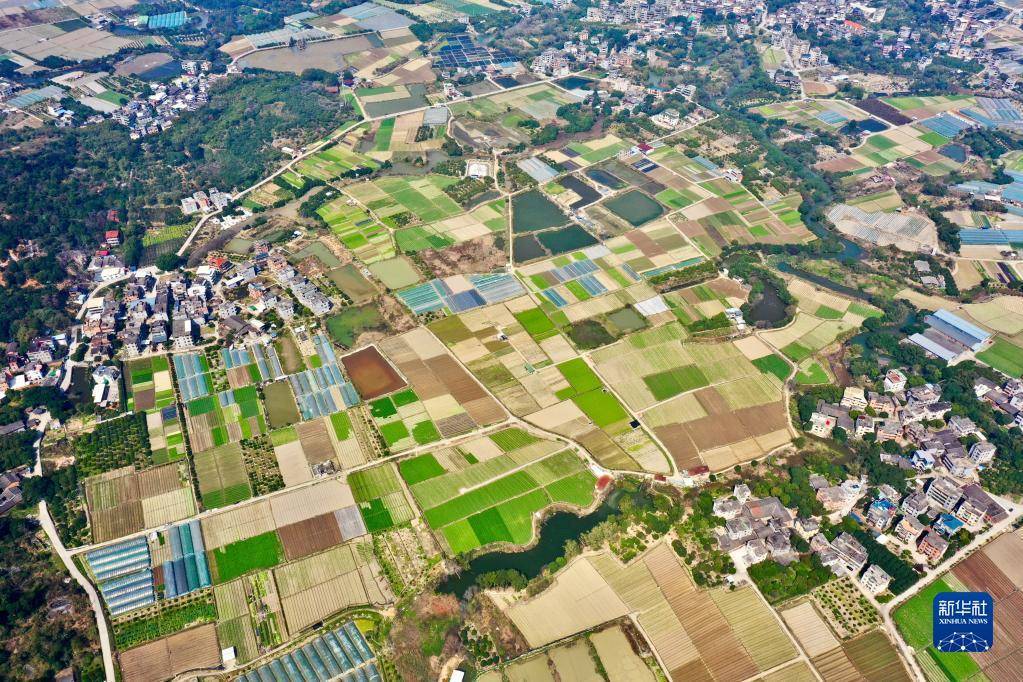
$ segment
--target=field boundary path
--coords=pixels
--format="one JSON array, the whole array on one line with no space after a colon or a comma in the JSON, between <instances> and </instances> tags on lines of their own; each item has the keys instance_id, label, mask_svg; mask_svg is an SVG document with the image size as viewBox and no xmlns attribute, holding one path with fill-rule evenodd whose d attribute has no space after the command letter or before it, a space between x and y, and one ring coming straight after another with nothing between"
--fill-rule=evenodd
<instances>
[{"instance_id":1,"label":"field boundary path","mask_svg":"<svg viewBox=\"0 0 1023 682\"><path fill-rule=\"evenodd\" d=\"M116 681L116 676L110 639L110 633L100 598L94 586L79 570L73 559L72 555L64 546L57 532L50 515L45 501L39 501L39 516L40 522L54 550L72 577L84 590L87 594L95 617L103 656L105 676L108 682Z\"/></svg>"}]
</instances>

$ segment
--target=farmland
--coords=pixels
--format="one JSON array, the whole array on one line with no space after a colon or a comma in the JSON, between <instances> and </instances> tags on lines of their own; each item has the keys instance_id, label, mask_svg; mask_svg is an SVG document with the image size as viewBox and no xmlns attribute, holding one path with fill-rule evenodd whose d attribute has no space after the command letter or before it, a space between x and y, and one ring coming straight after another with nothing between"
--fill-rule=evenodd
<instances>
[{"instance_id":1,"label":"farmland","mask_svg":"<svg viewBox=\"0 0 1023 682\"><path fill-rule=\"evenodd\" d=\"M474 439L454 451L441 451L401 462L400 472L430 527L437 531L447 547L453 554L466 554L493 543L528 544L534 535L534 515L552 504L562 503L586 508L593 502L595 478L573 452L559 450L558 444L529 437L523 432L517 430Z\"/></svg>"},{"instance_id":2,"label":"farmland","mask_svg":"<svg viewBox=\"0 0 1023 682\"><path fill-rule=\"evenodd\" d=\"M894 619L900 633L908 645L915 650L918 662L931 679L954 681L975 675L992 679L1004 679L1013 665L1011 661L1020 653L1017 632L1022 599L1023 573L1019 569L1023 555L1023 540L1018 531L1003 534L927 586L895 610ZM995 601L996 628L1004 630L1004 636L997 636L990 651L978 654L962 653L941 653L932 647L932 601L937 594L948 591L988 592Z\"/></svg>"},{"instance_id":3,"label":"farmland","mask_svg":"<svg viewBox=\"0 0 1023 682\"><path fill-rule=\"evenodd\" d=\"M654 432L671 454L680 470L703 465L719 470L758 456L790 440L779 378L782 370L777 360L761 360L771 357L770 350L754 339L717 343L686 343L688 333L680 324L674 323L632 335L622 342L597 351L592 355L597 371Z\"/></svg>"},{"instance_id":4,"label":"farmland","mask_svg":"<svg viewBox=\"0 0 1023 682\"><path fill-rule=\"evenodd\" d=\"M664 455L644 430L631 427L627 412L615 396L603 386L581 391L573 387L556 365L573 359L576 354L567 338L560 334L553 321L565 319L555 311L551 316L523 297L500 304L477 309L431 325L436 335L488 390L513 413L539 426L572 438L583 444L600 463L614 468L665 471L667 464ZM493 341L499 327L505 338Z\"/></svg>"},{"instance_id":5,"label":"farmland","mask_svg":"<svg viewBox=\"0 0 1023 682\"><path fill-rule=\"evenodd\" d=\"M605 552L573 560L544 592L513 604L505 611L533 648L606 623L628 613L635 614L649 642L674 679L708 678L742 680L795 659L796 650L768 607L750 587L731 592L723 589L699 590L666 544L656 543L637 560L624 567ZM614 639L602 633L594 638L602 660L608 655L607 665L629 666L628 659L617 661L610 656Z\"/></svg>"}]
</instances>

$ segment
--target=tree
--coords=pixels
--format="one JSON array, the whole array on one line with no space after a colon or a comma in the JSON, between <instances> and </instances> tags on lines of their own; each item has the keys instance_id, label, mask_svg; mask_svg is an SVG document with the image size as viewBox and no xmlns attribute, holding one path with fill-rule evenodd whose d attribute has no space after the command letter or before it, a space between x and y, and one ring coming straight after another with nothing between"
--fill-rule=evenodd
<instances>
[{"instance_id":1,"label":"tree","mask_svg":"<svg viewBox=\"0 0 1023 682\"><path fill-rule=\"evenodd\" d=\"M161 270L168 272L175 270L182 265L183 259L173 252L162 254L155 261L156 266Z\"/></svg>"}]
</instances>

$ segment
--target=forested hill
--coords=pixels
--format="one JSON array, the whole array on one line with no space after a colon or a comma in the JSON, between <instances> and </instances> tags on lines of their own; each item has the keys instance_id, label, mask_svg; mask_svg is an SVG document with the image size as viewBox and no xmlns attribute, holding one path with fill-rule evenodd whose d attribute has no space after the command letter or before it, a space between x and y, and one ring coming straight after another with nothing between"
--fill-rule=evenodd
<instances>
[{"instance_id":1,"label":"forested hill","mask_svg":"<svg viewBox=\"0 0 1023 682\"><path fill-rule=\"evenodd\" d=\"M97 248L113 208L129 249L150 226L184 221L178 206L183 195L214 186L224 191L245 188L282 161L283 156L271 143L301 146L328 133L354 114L320 83L305 81L294 75L262 73L231 76L212 89L208 105L182 116L168 131L139 141L131 141L127 129L111 121L74 129L45 128L0 134L0 253L4 253L22 239L37 239L51 257L13 264L3 271L4 289L11 289L30 278L46 286L61 280L62 274L52 257L63 248L74 247L90 250ZM39 317L55 320L53 313L58 305L51 285L36 290L23 291L0 310L0 339L29 336L28 325L39 332Z\"/></svg>"}]
</instances>

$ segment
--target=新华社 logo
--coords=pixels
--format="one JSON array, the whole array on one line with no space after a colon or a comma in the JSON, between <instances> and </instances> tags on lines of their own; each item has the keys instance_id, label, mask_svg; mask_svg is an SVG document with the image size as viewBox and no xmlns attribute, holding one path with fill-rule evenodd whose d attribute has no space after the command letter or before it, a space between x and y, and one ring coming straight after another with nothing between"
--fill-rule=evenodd
<instances>
[{"instance_id":1,"label":"\u65b0\u534e\u793e logo","mask_svg":"<svg viewBox=\"0 0 1023 682\"><path fill-rule=\"evenodd\" d=\"M947 653L958 652L977 653L989 650L993 646L994 630L994 601L990 594L983 592L944 592L936 595L933 601L933 645L938 651Z\"/></svg>"}]
</instances>

